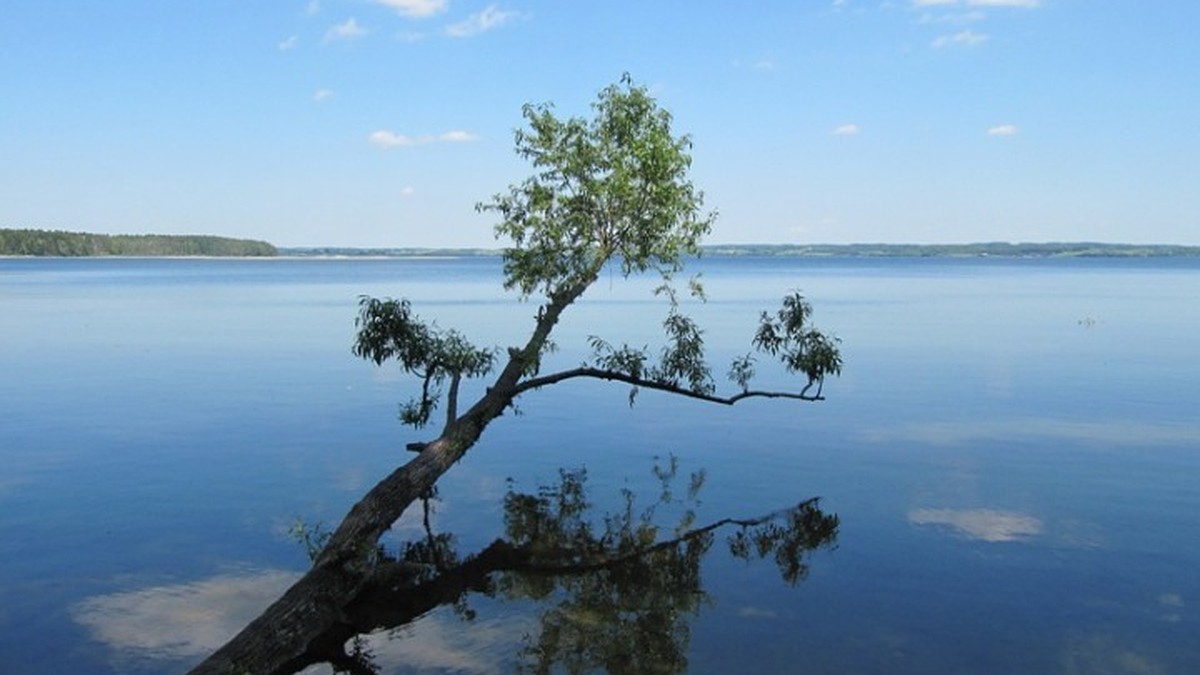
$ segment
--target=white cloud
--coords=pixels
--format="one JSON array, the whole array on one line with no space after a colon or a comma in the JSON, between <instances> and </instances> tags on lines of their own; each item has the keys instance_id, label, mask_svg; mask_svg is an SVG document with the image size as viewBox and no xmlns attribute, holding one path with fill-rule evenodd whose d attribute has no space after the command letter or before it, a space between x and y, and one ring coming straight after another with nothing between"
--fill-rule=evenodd
<instances>
[{"instance_id":1,"label":"white cloud","mask_svg":"<svg viewBox=\"0 0 1200 675\"><path fill-rule=\"evenodd\" d=\"M351 17L344 22L330 27L324 35L323 42L327 43L339 40L349 40L358 38L366 34L367 30L358 24L355 18Z\"/></svg>"},{"instance_id":2,"label":"white cloud","mask_svg":"<svg viewBox=\"0 0 1200 675\"><path fill-rule=\"evenodd\" d=\"M317 102L321 102L330 98L334 97L334 91L327 89L319 89L314 92L313 96L313 100Z\"/></svg>"},{"instance_id":3,"label":"white cloud","mask_svg":"<svg viewBox=\"0 0 1200 675\"><path fill-rule=\"evenodd\" d=\"M1009 136L1016 135L1018 132L1017 126L1010 124L1004 124L1002 125L994 126L986 130L986 134L990 136Z\"/></svg>"},{"instance_id":4,"label":"white cloud","mask_svg":"<svg viewBox=\"0 0 1200 675\"><path fill-rule=\"evenodd\" d=\"M319 13L320 9L320 4L319 0L310 0L306 6L305 13L310 16L313 16Z\"/></svg>"},{"instance_id":5,"label":"white cloud","mask_svg":"<svg viewBox=\"0 0 1200 675\"><path fill-rule=\"evenodd\" d=\"M411 196L415 193L415 189L411 186L405 186L399 192L400 196L405 197Z\"/></svg>"},{"instance_id":6,"label":"white cloud","mask_svg":"<svg viewBox=\"0 0 1200 675\"><path fill-rule=\"evenodd\" d=\"M420 139L386 130L380 130L372 133L369 137L369 141L374 144L384 148L405 147L428 141L427 139Z\"/></svg>"},{"instance_id":7,"label":"white cloud","mask_svg":"<svg viewBox=\"0 0 1200 675\"><path fill-rule=\"evenodd\" d=\"M856 124L849 123L836 126L831 133L838 136L845 136L858 135L862 129Z\"/></svg>"},{"instance_id":8,"label":"white cloud","mask_svg":"<svg viewBox=\"0 0 1200 675\"><path fill-rule=\"evenodd\" d=\"M446 10L448 6L448 0L371 0L376 3L393 9L402 16L414 19L430 17Z\"/></svg>"},{"instance_id":9,"label":"white cloud","mask_svg":"<svg viewBox=\"0 0 1200 675\"><path fill-rule=\"evenodd\" d=\"M475 141L478 137L474 134L461 130L455 130L443 133L437 136L431 135L411 136L387 130L379 130L372 133L368 138L371 143L386 149L429 144L437 142L446 142L453 143Z\"/></svg>"},{"instance_id":10,"label":"white cloud","mask_svg":"<svg viewBox=\"0 0 1200 675\"><path fill-rule=\"evenodd\" d=\"M445 30L446 34L453 37L470 37L502 25L517 16L517 13L500 10L497 5L493 4L481 11L472 14L463 21L447 26Z\"/></svg>"},{"instance_id":11,"label":"white cloud","mask_svg":"<svg viewBox=\"0 0 1200 675\"><path fill-rule=\"evenodd\" d=\"M469 132L462 130L453 130L440 135L438 140L449 142L467 142L477 140L477 136Z\"/></svg>"},{"instance_id":12,"label":"white cloud","mask_svg":"<svg viewBox=\"0 0 1200 675\"><path fill-rule=\"evenodd\" d=\"M299 36L293 35L278 43L278 49L281 51L287 51L296 47L299 41Z\"/></svg>"},{"instance_id":13,"label":"white cloud","mask_svg":"<svg viewBox=\"0 0 1200 675\"><path fill-rule=\"evenodd\" d=\"M957 0L912 0L912 5L915 7L948 6L957 4Z\"/></svg>"},{"instance_id":14,"label":"white cloud","mask_svg":"<svg viewBox=\"0 0 1200 675\"><path fill-rule=\"evenodd\" d=\"M984 42L988 39L987 35L967 29L958 32L951 35L945 35L938 38L932 43L932 47L939 48L951 45L973 46L978 45Z\"/></svg>"}]
</instances>

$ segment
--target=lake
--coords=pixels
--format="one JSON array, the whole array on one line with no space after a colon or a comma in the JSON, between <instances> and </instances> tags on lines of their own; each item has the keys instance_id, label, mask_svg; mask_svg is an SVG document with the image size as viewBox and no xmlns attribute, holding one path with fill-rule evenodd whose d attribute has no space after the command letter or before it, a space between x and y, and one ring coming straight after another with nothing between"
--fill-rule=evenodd
<instances>
[{"instance_id":1,"label":"lake","mask_svg":"<svg viewBox=\"0 0 1200 675\"><path fill-rule=\"evenodd\" d=\"M823 403L752 399L727 408L643 390L631 408L626 386L591 381L566 383L524 396L440 482L431 522L466 556L504 534L505 494L556 482L562 470L584 469L596 518L621 507L624 490L651 504L661 488L652 468L676 457L681 475L704 470L695 523L757 516L814 497L841 521L835 544L809 552L807 575L790 585L771 561L730 557L721 536L698 564L704 590L672 620L672 637L687 673L1196 673L1200 662L1200 261L1181 259L836 259L707 258L697 263L710 299L684 305L704 326L716 376L747 349L758 315L798 288L815 306L815 324L841 338L845 373L825 383ZM409 456L403 446L437 434L401 426L397 406L416 391L394 366L378 368L350 354L359 295L409 297L418 314L488 345L521 343L537 306L502 291L498 259L358 260L7 259L0 268L0 673L166 673L187 670L274 599L308 565L304 546L288 533L297 522L333 526L364 491ZM563 588L540 600L474 594L369 640L382 672L504 673L520 670ZM666 307L650 293L654 280L624 280L613 271L567 312L544 370L580 364L593 333L615 344L657 345ZM424 534L420 513L407 514L385 538L392 546ZM764 368L760 385L780 389L790 381Z\"/></svg>"}]
</instances>

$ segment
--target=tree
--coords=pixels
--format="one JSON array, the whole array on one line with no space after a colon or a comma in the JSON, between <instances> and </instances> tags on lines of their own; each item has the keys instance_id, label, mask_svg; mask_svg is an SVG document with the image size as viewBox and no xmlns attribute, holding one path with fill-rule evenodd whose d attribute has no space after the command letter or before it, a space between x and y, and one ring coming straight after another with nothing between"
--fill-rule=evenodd
<instances>
[{"instance_id":1,"label":"tree","mask_svg":"<svg viewBox=\"0 0 1200 675\"><path fill-rule=\"evenodd\" d=\"M768 391L751 388L757 358L751 353L733 361L728 374L740 391L720 396L704 356L703 330L680 310L672 280L689 256L698 255L701 238L709 232L714 215L703 211L703 196L689 180L691 140L671 133L671 114L660 108L646 90L627 77L599 92L592 119L557 117L549 104L524 106L525 128L515 132L516 152L533 166L533 175L476 208L499 216L495 235L510 242L503 255L505 288L516 289L523 299L539 298L530 335L524 344L500 350L472 345L463 334L420 321L406 300L361 298L354 353L379 365L392 360L421 381L420 393L402 409L402 419L418 428L427 425L440 404L446 421L434 440L410 445L418 454L386 477L358 501L328 538L308 573L242 632L195 669L194 673L242 672L268 673L304 653L329 625L336 624L345 605L394 571L377 543L386 530L477 442L486 427L523 395L568 380L586 378L623 382L631 386L631 402L638 389L650 389L728 405L754 396L819 401L825 376L839 373L842 364L836 341L810 326L811 305L796 292L788 296L776 314L763 313L752 343L760 354L779 359L784 369L807 378L800 391ZM596 336L591 361L577 368L541 374L543 356L552 348L551 333L562 315L611 264L625 276L654 270L662 276L667 308L665 344L654 359L648 348L616 347ZM491 381L476 401L460 413L459 396L463 379L485 377ZM698 281L688 283L691 293L703 294Z\"/></svg>"}]
</instances>

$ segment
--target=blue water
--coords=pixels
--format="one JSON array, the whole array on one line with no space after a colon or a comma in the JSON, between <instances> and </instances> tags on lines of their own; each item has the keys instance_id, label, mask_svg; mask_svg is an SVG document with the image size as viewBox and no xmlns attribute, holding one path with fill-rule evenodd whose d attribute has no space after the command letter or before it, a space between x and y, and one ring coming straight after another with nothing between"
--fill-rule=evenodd
<instances>
[{"instance_id":1,"label":"blue water","mask_svg":"<svg viewBox=\"0 0 1200 675\"><path fill-rule=\"evenodd\" d=\"M703 570L709 601L691 622L690 672L969 673L1200 673L1200 358L1200 262L1188 260L894 260L718 259L701 261L710 302L687 307L703 322L716 373L746 349L756 316L793 287L815 303L817 325L842 337L846 369L819 405L749 400L729 409L643 392L630 409L623 386L573 382L524 397L520 414L499 419L441 485L435 520L469 552L498 537L506 478L530 487L567 467L586 466L595 496L653 487L652 459L674 452L684 469L709 472L699 520L758 515L818 494L842 522L837 548L813 555L810 576L792 589L771 567L710 554ZM404 443L428 437L396 422L397 404L413 391L397 372L355 359L349 350L358 295L408 296L419 314L488 344L516 344L532 324L534 306L502 291L497 260L85 260L0 260L0 673L158 673L184 670L238 628L305 566L305 550L286 534L296 520L334 524L361 493L405 458ZM376 647L387 672L510 672L538 608L479 598L471 625L440 609ZM647 280L624 281L615 273L599 282L561 324L548 368L579 364L591 333L616 343L655 344L663 311ZM398 541L417 532L417 519L406 516L389 536ZM779 374L763 373L763 386L788 386Z\"/></svg>"}]
</instances>

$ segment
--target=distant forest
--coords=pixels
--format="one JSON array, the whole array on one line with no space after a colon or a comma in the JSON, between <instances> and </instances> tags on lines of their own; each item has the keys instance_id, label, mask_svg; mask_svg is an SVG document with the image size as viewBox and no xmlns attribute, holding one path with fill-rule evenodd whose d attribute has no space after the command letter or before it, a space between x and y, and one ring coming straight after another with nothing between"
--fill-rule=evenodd
<instances>
[{"instance_id":1,"label":"distant forest","mask_svg":"<svg viewBox=\"0 0 1200 675\"><path fill-rule=\"evenodd\" d=\"M277 249L268 242L202 235L110 235L31 229L0 229L0 255L17 256L47 256L70 257L99 256L199 256L222 257L269 257L278 255Z\"/></svg>"}]
</instances>

